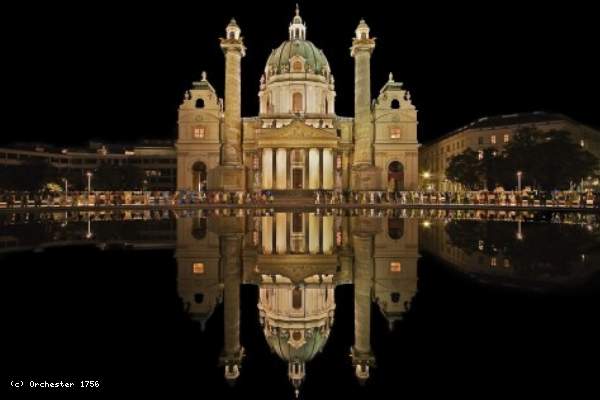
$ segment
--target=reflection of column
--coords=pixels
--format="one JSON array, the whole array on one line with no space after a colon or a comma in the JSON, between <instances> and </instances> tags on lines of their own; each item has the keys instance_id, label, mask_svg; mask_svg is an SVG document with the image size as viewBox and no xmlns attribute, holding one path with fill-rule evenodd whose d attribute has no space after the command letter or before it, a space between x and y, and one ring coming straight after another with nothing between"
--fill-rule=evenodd
<instances>
[{"instance_id":1,"label":"reflection of column","mask_svg":"<svg viewBox=\"0 0 600 400\"><path fill-rule=\"evenodd\" d=\"M319 189L320 185L320 180L319 178L320 174L319 167L320 163L319 150L315 148L311 148L309 151L309 189Z\"/></svg>"},{"instance_id":2,"label":"reflection of column","mask_svg":"<svg viewBox=\"0 0 600 400\"><path fill-rule=\"evenodd\" d=\"M262 151L262 189L272 189L273 185L273 173L272 169L273 161L273 150L269 148L264 148Z\"/></svg>"},{"instance_id":3,"label":"reflection of column","mask_svg":"<svg viewBox=\"0 0 600 400\"><path fill-rule=\"evenodd\" d=\"M272 254L273 248L273 235L272 231L273 223L272 216L262 216L262 249L264 254Z\"/></svg>"},{"instance_id":4,"label":"reflection of column","mask_svg":"<svg viewBox=\"0 0 600 400\"><path fill-rule=\"evenodd\" d=\"M287 217L286 213L276 213L275 215L276 227L275 225L276 245L276 250L277 254L285 254L287 251Z\"/></svg>"},{"instance_id":5,"label":"reflection of column","mask_svg":"<svg viewBox=\"0 0 600 400\"><path fill-rule=\"evenodd\" d=\"M320 250L319 216L314 213L310 213L309 216L309 254L318 254Z\"/></svg>"},{"instance_id":6,"label":"reflection of column","mask_svg":"<svg viewBox=\"0 0 600 400\"><path fill-rule=\"evenodd\" d=\"M240 343L240 295L241 273L241 237L237 235L230 235L221 237L220 242L224 284L224 347L221 358L221 361L225 368L225 377L229 380L236 380L239 376L239 371L243 354L243 349Z\"/></svg>"},{"instance_id":7,"label":"reflection of column","mask_svg":"<svg viewBox=\"0 0 600 400\"><path fill-rule=\"evenodd\" d=\"M276 156L276 189L282 190L287 188L287 154L286 149L281 148L277 149Z\"/></svg>"},{"instance_id":8,"label":"reflection of column","mask_svg":"<svg viewBox=\"0 0 600 400\"><path fill-rule=\"evenodd\" d=\"M323 248L323 253L328 255L333 253L334 235L334 218L331 214L327 216L323 216L322 220L323 220L322 232Z\"/></svg>"},{"instance_id":9,"label":"reflection of column","mask_svg":"<svg viewBox=\"0 0 600 400\"><path fill-rule=\"evenodd\" d=\"M323 149L323 189L332 190L334 187L334 171L333 154L332 149L328 148Z\"/></svg>"},{"instance_id":10,"label":"reflection of column","mask_svg":"<svg viewBox=\"0 0 600 400\"><path fill-rule=\"evenodd\" d=\"M369 235L354 235L353 239L355 256L354 275L355 330L355 336L354 345L352 348L352 356L353 364L357 370L355 372L358 379L363 382L369 377L369 368L374 364L374 357L371 350L370 335L371 313L371 295L374 265L373 252L373 236Z\"/></svg>"}]
</instances>

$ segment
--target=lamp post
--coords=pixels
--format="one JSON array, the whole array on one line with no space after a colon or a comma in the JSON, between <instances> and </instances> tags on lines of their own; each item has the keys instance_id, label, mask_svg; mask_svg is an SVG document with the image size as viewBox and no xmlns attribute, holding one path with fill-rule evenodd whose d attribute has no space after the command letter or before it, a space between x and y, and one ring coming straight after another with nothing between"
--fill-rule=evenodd
<instances>
[{"instance_id":1,"label":"lamp post","mask_svg":"<svg viewBox=\"0 0 600 400\"><path fill-rule=\"evenodd\" d=\"M65 204L67 203L68 195L68 180L65 178L63 178L64 185L65 195Z\"/></svg>"},{"instance_id":2,"label":"lamp post","mask_svg":"<svg viewBox=\"0 0 600 400\"><path fill-rule=\"evenodd\" d=\"M87 224L87 228L86 239L90 239L94 236L93 235L91 228L91 220L89 212L88 213Z\"/></svg>"},{"instance_id":3,"label":"lamp post","mask_svg":"<svg viewBox=\"0 0 600 400\"><path fill-rule=\"evenodd\" d=\"M517 188L520 193L521 190L521 185L522 171L518 171L517 174Z\"/></svg>"},{"instance_id":4,"label":"lamp post","mask_svg":"<svg viewBox=\"0 0 600 400\"><path fill-rule=\"evenodd\" d=\"M424 185L423 185L425 190L429 190L429 186L428 181L431 177L431 173L428 171L426 171L422 173L423 181Z\"/></svg>"},{"instance_id":5,"label":"lamp post","mask_svg":"<svg viewBox=\"0 0 600 400\"><path fill-rule=\"evenodd\" d=\"M91 191L91 181L92 173L91 171L87 171L86 173L87 179L87 201L89 207L89 203Z\"/></svg>"},{"instance_id":6,"label":"lamp post","mask_svg":"<svg viewBox=\"0 0 600 400\"><path fill-rule=\"evenodd\" d=\"M87 183L88 197L91 191L91 178L93 174L89 171L86 173L87 179Z\"/></svg>"}]
</instances>

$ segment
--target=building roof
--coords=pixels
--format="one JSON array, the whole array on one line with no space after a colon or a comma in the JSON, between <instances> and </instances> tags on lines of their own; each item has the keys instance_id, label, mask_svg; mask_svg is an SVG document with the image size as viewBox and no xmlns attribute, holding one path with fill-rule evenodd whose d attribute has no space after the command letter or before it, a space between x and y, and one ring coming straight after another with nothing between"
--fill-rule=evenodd
<instances>
[{"instance_id":1,"label":"building roof","mask_svg":"<svg viewBox=\"0 0 600 400\"><path fill-rule=\"evenodd\" d=\"M430 141L425 144L429 145L445 139L461 132L472 130L503 127L518 125L525 125L539 123L545 123L555 121L567 121L578 124L578 122L563 114L557 113L551 113L543 111L535 111L533 112L508 114L482 117L470 123Z\"/></svg>"},{"instance_id":2,"label":"building roof","mask_svg":"<svg viewBox=\"0 0 600 400\"><path fill-rule=\"evenodd\" d=\"M322 75L329 66L328 62L323 52L314 45L311 41L295 39L285 41L276 49L270 55L267 62L267 68L272 67L275 74L290 72L290 59L296 56L302 57L305 61L305 70L309 70L313 73Z\"/></svg>"}]
</instances>

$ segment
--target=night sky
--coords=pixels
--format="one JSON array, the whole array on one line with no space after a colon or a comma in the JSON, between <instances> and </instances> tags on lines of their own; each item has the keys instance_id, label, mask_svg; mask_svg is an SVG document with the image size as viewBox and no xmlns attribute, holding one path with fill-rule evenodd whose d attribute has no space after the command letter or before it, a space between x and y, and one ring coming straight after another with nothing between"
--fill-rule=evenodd
<instances>
[{"instance_id":1,"label":"night sky","mask_svg":"<svg viewBox=\"0 0 600 400\"><path fill-rule=\"evenodd\" d=\"M233 15L243 31L248 54L242 61L243 116L254 116L258 110L258 83L270 51L288 37L287 29L293 15L295 0L268 1L218 1L208 9L207 1L150 3L141 1L137 6L106 2L66 5L53 3L41 6L28 3L16 9L4 10L3 35L4 103L2 144L17 141L40 141L58 144L83 144L90 140L113 142L130 142L140 138L172 140L176 138L176 110L186 88L206 70L210 81L222 98L224 61L218 40ZM572 2L559 7L546 2L539 7L525 7L519 3L501 2L493 6L461 6L453 1L441 6L435 3L417 5L407 1L365 1L351 7L349 2L300 1L301 14L307 24L307 38L324 50L336 79L336 112L343 116L353 116L353 61L349 53L352 36L360 18L365 18L378 42L372 60L372 93L375 98L391 71L411 92L419 113L419 141L424 142L486 115L543 110L563 113L589 125L600 127L597 96L600 91L598 48L597 12Z\"/></svg>"}]
</instances>

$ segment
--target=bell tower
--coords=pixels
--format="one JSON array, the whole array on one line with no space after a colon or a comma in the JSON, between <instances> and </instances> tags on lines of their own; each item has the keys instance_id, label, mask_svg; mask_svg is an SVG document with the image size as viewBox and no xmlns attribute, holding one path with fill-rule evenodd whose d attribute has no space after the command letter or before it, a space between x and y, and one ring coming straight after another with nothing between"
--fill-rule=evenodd
<instances>
[{"instance_id":1,"label":"bell tower","mask_svg":"<svg viewBox=\"0 0 600 400\"><path fill-rule=\"evenodd\" d=\"M375 39L370 37L370 30L365 21L361 19L352 42L351 55L355 61L355 106L354 129L354 142L355 148L351 176L351 186L353 190L373 190L378 189L379 182L377 170L374 165L373 152L373 120L371 110L371 96L370 63L371 55L375 47Z\"/></svg>"},{"instance_id":2,"label":"bell tower","mask_svg":"<svg viewBox=\"0 0 600 400\"><path fill-rule=\"evenodd\" d=\"M216 172L216 189L240 191L245 190L245 169L242 162L242 145L241 141L242 135L241 102L241 60L245 55L246 50L241 35L241 30L233 18L226 28L226 37L221 39L221 47L225 56L225 99L223 140L221 152L221 164Z\"/></svg>"},{"instance_id":3,"label":"bell tower","mask_svg":"<svg viewBox=\"0 0 600 400\"><path fill-rule=\"evenodd\" d=\"M220 131L222 107L222 101L218 97L214 88L208 81L206 72L202 72L201 80L192 84L192 88L186 92L178 112L178 137L176 145L177 159L177 189L198 191L206 188L209 183L208 172L219 166L220 152Z\"/></svg>"}]
</instances>

